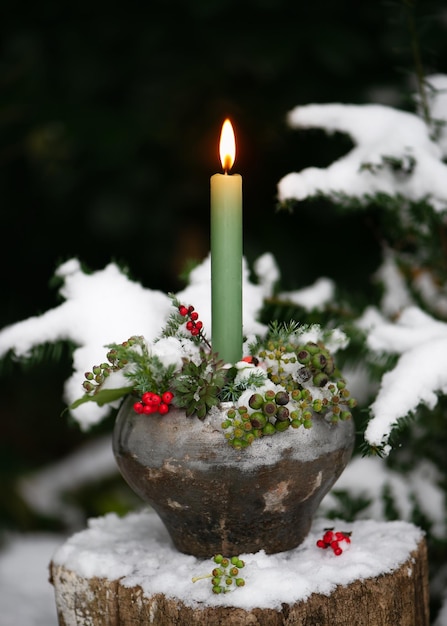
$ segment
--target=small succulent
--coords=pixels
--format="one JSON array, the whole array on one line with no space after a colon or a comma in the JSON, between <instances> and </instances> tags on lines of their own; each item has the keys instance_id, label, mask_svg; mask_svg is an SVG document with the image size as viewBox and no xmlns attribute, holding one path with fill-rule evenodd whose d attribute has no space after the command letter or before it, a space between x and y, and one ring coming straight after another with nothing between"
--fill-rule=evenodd
<instances>
[{"instance_id":1,"label":"small succulent","mask_svg":"<svg viewBox=\"0 0 447 626\"><path fill-rule=\"evenodd\" d=\"M180 408L184 408L187 416L195 414L201 419L204 419L209 410L213 407L218 405L220 401L219 394L226 381L226 372L223 368L224 362L218 360L214 354L206 353L201 349L201 361L197 364L190 360L185 360L182 368L180 372L174 379L172 383L176 406Z\"/></svg>"}]
</instances>

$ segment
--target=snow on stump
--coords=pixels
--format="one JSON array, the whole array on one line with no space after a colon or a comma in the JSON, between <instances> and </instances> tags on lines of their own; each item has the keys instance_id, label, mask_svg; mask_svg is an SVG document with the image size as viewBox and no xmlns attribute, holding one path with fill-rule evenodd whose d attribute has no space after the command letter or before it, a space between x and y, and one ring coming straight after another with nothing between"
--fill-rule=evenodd
<instances>
[{"instance_id":1,"label":"snow on stump","mask_svg":"<svg viewBox=\"0 0 447 626\"><path fill-rule=\"evenodd\" d=\"M159 517L148 509L120 518L113 514L90 520L88 528L72 536L56 552L50 565L51 581L54 586L59 625L64 626L171 626L218 625L311 626L429 626L428 567L424 534L418 527L403 521L379 522L368 520L349 523L337 520L316 519L306 540L295 550L268 556L263 552L238 555L246 564L239 572L246 584L227 593L213 594L210 578L202 578L216 567L212 559L199 559L176 551ZM344 533L351 533L351 543L339 542L344 551L337 557L331 548L322 549L315 545L329 527Z\"/></svg>"}]
</instances>

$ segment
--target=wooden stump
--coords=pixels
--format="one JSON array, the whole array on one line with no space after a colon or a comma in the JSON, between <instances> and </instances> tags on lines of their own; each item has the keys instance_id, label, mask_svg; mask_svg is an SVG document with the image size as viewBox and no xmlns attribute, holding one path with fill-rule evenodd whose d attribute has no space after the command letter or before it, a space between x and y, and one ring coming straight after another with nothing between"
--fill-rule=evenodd
<instances>
[{"instance_id":1,"label":"wooden stump","mask_svg":"<svg viewBox=\"0 0 447 626\"><path fill-rule=\"evenodd\" d=\"M131 524L127 551L122 527L118 536L109 537L112 555L106 553L107 541L95 551L96 538L87 531L78 534L58 551L50 565L51 581L54 586L58 616L60 626L144 626L152 624L159 626L216 626L220 625L237 626L428 626L428 570L425 540L421 532L411 535L410 545L416 536L413 547L392 570L385 564L386 571L373 576L361 577L346 584L328 585L329 593L313 592L294 602L282 602L274 608L268 606L246 607L246 599L250 596L250 575L246 572L247 586L229 593L216 596L211 591L210 582L202 581L202 600L191 602L194 587L199 584L190 582L191 594L185 591L185 571L182 560L186 563L188 573L197 563L206 570L210 562L197 561L194 557L178 554L178 587L182 592L176 595L176 567L171 565L170 591L160 592L154 578L147 583L144 572L129 571L129 551L135 551L140 538ZM364 524L369 524L367 532L376 531L378 542L394 541L395 523L378 523L366 521L353 523L352 553L337 557L315 547L315 538L321 535L321 526L304 546L283 555L286 563L293 552L297 555L297 586L302 577L300 561L309 563L309 556L315 559L315 567L330 577L332 572L338 570L341 580L351 570L358 570L367 565L364 552L360 559L355 547L356 539L361 540ZM263 576L269 577L268 559L272 559L272 580L267 582L267 588L278 585L278 556L262 554ZM158 535L156 549L175 550L161 531L162 541ZM121 572L117 563L122 557L127 574L113 578L113 571ZM140 560L155 558L154 547L147 554L143 544ZM94 575L102 568L111 570L107 575ZM118 526L127 523L125 518L117 522ZM155 571L160 571L160 562L156 561ZM372 563L378 555L371 553ZM245 570L251 566L248 558ZM410 524L403 529L413 529ZM83 544L84 535L88 538Z\"/></svg>"}]
</instances>

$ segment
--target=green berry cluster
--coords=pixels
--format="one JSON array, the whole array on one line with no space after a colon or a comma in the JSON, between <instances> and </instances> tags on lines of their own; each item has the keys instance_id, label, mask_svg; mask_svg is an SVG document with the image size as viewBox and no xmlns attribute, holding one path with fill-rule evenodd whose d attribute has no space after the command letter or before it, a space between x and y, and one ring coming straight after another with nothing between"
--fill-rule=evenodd
<instances>
[{"instance_id":1,"label":"green berry cluster","mask_svg":"<svg viewBox=\"0 0 447 626\"><path fill-rule=\"evenodd\" d=\"M233 590L237 587L241 587L245 585L245 580L239 576L241 570L246 564L237 555L230 558L225 557L219 553L213 557L213 561L216 566L211 573L204 576L195 577L191 580L194 582L207 578L211 578L212 590L214 594L226 593Z\"/></svg>"},{"instance_id":2,"label":"green berry cluster","mask_svg":"<svg viewBox=\"0 0 447 626\"><path fill-rule=\"evenodd\" d=\"M345 382L340 380L335 384L329 384L327 390L329 397L319 398L314 399L308 388L294 389L290 394L286 391L278 391L268 390L264 394L255 393L249 398L248 406L231 407L226 414L226 418L221 424L229 444L236 449L245 448L258 438L286 431L290 427L297 429L301 426L307 429L312 427L312 421L315 414L319 414L332 423L352 419L351 409L356 406L356 401L345 387Z\"/></svg>"},{"instance_id":3,"label":"green berry cluster","mask_svg":"<svg viewBox=\"0 0 447 626\"><path fill-rule=\"evenodd\" d=\"M227 412L226 417L221 426L226 431L225 435L230 445L237 449L245 448L257 438L285 431L291 424L290 410L284 405L289 403L289 394L285 391L276 392L268 389L264 394L254 392L249 400L248 406L231 407Z\"/></svg>"},{"instance_id":4,"label":"green berry cluster","mask_svg":"<svg viewBox=\"0 0 447 626\"><path fill-rule=\"evenodd\" d=\"M120 344L119 348L115 346L109 350L106 355L107 361L98 365L93 366L92 371L86 372L84 375L83 389L88 393L94 392L100 388L106 379L111 373L123 369L128 363L128 359L126 354L126 350L137 344L141 344L143 337L132 336L126 341Z\"/></svg>"},{"instance_id":5,"label":"green berry cluster","mask_svg":"<svg viewBox=\"0 0 447 626\"><path fill-rule=\"evenodd\" d=\"M333 357L322 342L308 342L304 344L295 344L290 341L284 341L283 336L275 339L270 339L266 347L257 354L258 358L267 362L267 371L272 382L282 386L289 391L302 387L303 384L311 382L315 387L324 387L329 381L341 375L336 370ZM292 367L296 364L300 364L300 368Z\"/></svg>"}]
</instances>

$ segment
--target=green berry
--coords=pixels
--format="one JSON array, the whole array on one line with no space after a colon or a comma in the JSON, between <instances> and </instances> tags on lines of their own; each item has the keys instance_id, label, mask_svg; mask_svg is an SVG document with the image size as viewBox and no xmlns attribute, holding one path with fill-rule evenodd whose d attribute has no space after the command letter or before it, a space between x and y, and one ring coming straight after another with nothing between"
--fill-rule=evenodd
<instances>
[{"instance_id":1,"label":"green berry","mask_svg":"<svg viewBox=\"0 0 447 626\"><path fill-rule=\"evenodd\" d=\"M218 554L214 556L214 559L213 559L216 564L220 564L222 562L223 558L224 557L220 554Z\"/></svg>"},{"instance_id":2,"label":"green berry","mask_svg":"<svg viewBox=\"0 0 447 626\"><path fill-rule=\"evenodd\" d=\"M326 357L320 352L312 356L311 363L315 368L320 369L321 369L326 365L327 361Z\"/></svg>"},{"instance_id":3,"label":"green berry","mask_svg":"<svg viewBox=\"0 0 447 626\"><path fill-rule=\"evenodd\" d=\"M273 435L276 431L275 426L269 422L267 422L265 426L262 429L262 433L267 436L269 435Z\"/></svg>"},{"instance_id":4,"label":"green berry","mask_svg":"<svg viewBox=\"0 0 447 626\"><path fill-rule=\"evenodd\" d=\"M314 411L318 413L321 412L322 408L323 408L323 404L321 399L315 399L312 404L312 407Z\"/></svg>"},{"instance_id":5,"label":"green berry","mask_svg":"<svg viewBox=\"0 0 447 626\"><path fill-rule=\"evenodd\" d=\"M288 419L285 421L277 421L275 424L275 430L278 432L284 432L289 428L290 424L290 420Z\"/></svg>"},{"instance_id":6,"label":"green berry","mask_svg":"<svg viewBox=\"0 0 447 626\"><path fill-rule=\"evenodd\" d=\"M261 409L264 403L264 399L261 394L257 393L254 393L250 398L248 403L250 407L251 408L256 410Z\"/></svg>"},{"instance_id":7,"label":"green berry","mask_svg":"<svg viewBox=\"0 0 447 626\"><path fill-rule=\"evenodd\" d=\"M277 410L276 415L277 420L281 421L288 421L289 419L289 415L290 413L288 408L284 406L279 406Z\"/></svg>"},{"instance_id":8,"label":"green berry","mask_svg":"<svg viewBox=\"0 0 447 626\"><path fill-rule=\"evenodd\" d=\"M301 390L297 389L293 389L291 393L293 401L299 401L301 398Z\"/></svg>"},{"instance_id":9,"label":"green berry","mask_svg":"<svg viewBox=\"0 0 447 626\"><path fill-rule=\"evenodd\" d=\"M238 587L241 587L245 585L245 583L244 579L240 578L237 578L235 582Z\"/></svg>"},{"instance_id":10,"label":"green berry","mask_svg":"<svg viewBox=\"0 0 447 626\"><path fill-rule=\"evenodd\" d=\"M324 365L324 370L328 375L332 375L335 369L335 365L334 360L332 357L333 356L328 355L327 358L327 362L325 366Z\"/></svg>"},{"instance_id":11,"label":"green berry","mask_svg":"<svg viewBox=\"0 0 447 626\"><path fill-rule=\"evenodd\" d=\"M258 411L252 414L250 418L252 426L256 429L261 429L266 425L267 421L267 420L264 414Z\"/></svg>"},{"instance_id":12,"label":"green berry","mask_svg":"<svg viewBox=\"0 0 447 626\"><path fill-rule=\"evenodd\" d=\"M244 439L239 438L235 438L231 441L231 445L236 449L241 449L247 447L248 444L247 443Z\"/></svg>"},{"instance_id":13,"label":"green berry","mask_svg":"<svg viewBox=\"0 0 447 626\"><path fill-rule=\"evenodd\" d=\"M285 391L278 391L275 396L275 400L276 404L282 406L288 404L289 400L289 394Z\"/></svg>"},{"instance_id":14,"label":"green berry","mask_svg":"<svg viewBox=\"0 0 447 626\"><path fill-rule=\"evenodd\" d=\"M272 401L269 401L265 402L263 407L263 411L266 416L271 417L275 415L277 411L277 405Z\"/></svg>"},{"instance_id":15,"label":"green berry","mask_svg":"<svg viewBox=\"0 0 447 626\"><path fill-rule=\"evenodd\" d=\"M305 348L312 356L320 351L320 347L314 342L308 342L305 346Z\"/></svg>"},{"instance_id":16,"label":"green berry","mask_svg":"<svg viewBox=\"0 0 447 626\"><path fill-rule=\"evenodd\" d=\"M314 375L313 380L313 384L318 387L323 387L327 384L329 380L327 375L323 372L321 371Z\"/></svg>"},{"instance_id":17,"label":"green berry","mask_svg":"<svg viewBox=\"0 0 447 626\"><path fill-rule=\"evenodd\" d=\"M297 356L298 360L301 364L306 365L310 362L311 357L310 353L306 350L305 349L301 349L297 354Z\"/></svg>"},{"instance_id":18,"label":"green berry","mask_svg":"<svg viewBox=\"0 0 447 626\"><path fill-rule=\"evenodd\" d=\"M222 429L226 429L230 427L231 426L231 422L230 420L226 420L221 423L221 425Z\"/></svg>"},{"instance_id":19,"label":"green berry","mask_svg":"<svg viewBox=\"0 0 447 626\"><path fill-rule=\"evenodd\" d=\"M272 390L270 389L265 392L265 399L266 401L270 401L274 400L276 393Z\"/></svg>"}]
</instances>

